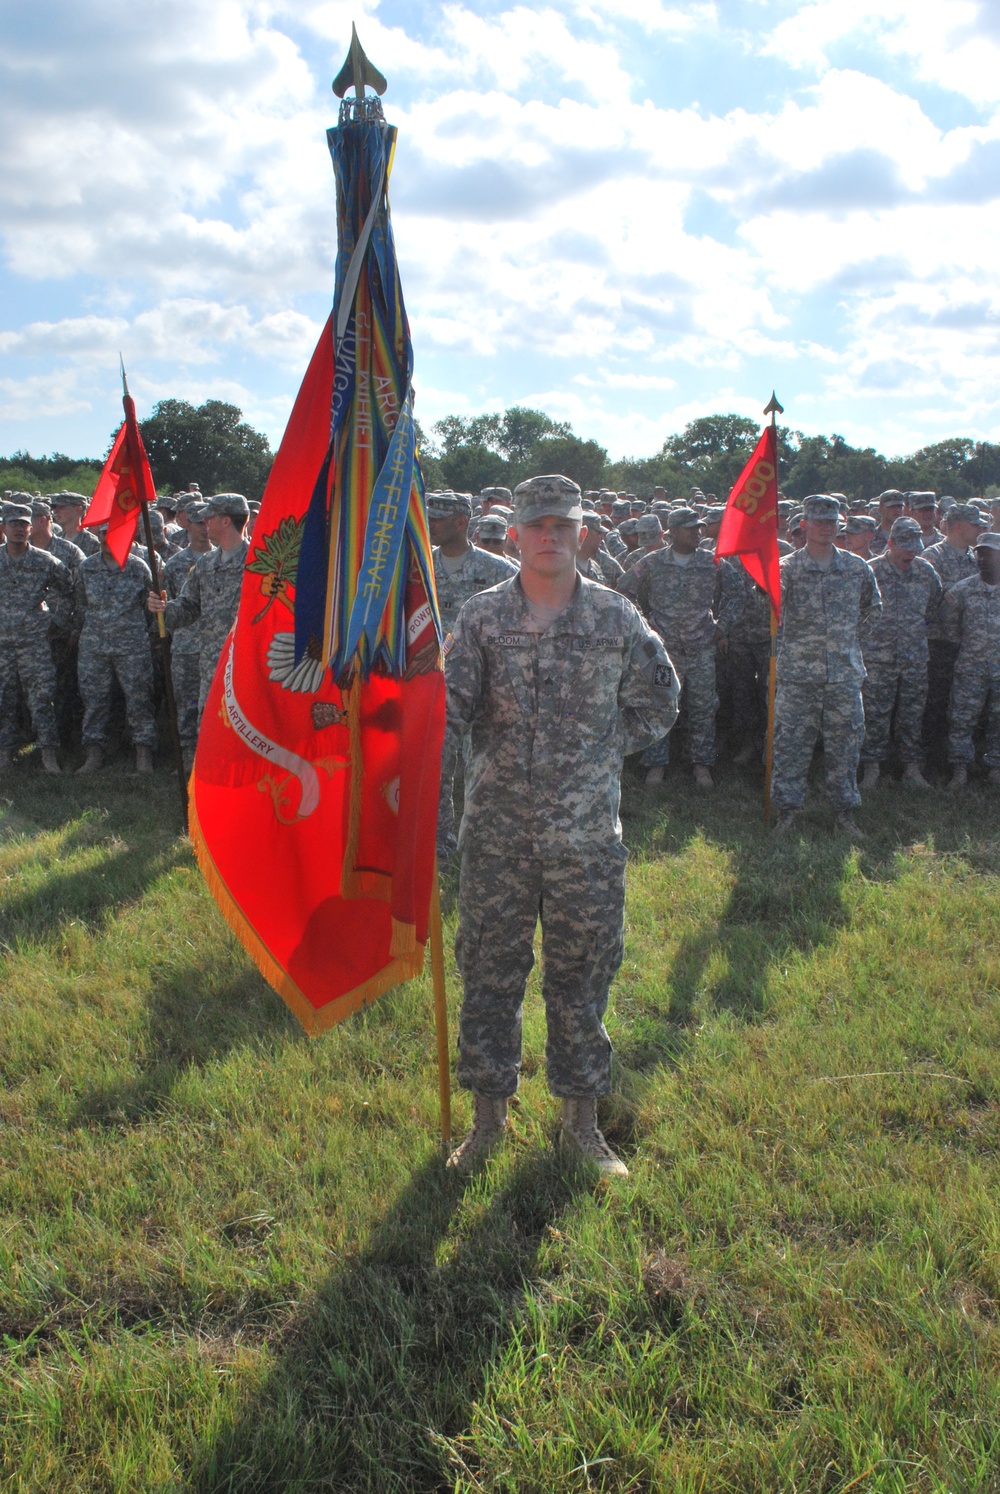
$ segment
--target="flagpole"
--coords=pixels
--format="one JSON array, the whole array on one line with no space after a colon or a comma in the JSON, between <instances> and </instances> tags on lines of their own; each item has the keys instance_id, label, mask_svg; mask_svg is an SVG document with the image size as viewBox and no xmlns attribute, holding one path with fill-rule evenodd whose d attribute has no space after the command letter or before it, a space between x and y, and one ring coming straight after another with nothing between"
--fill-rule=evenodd
<instances>
[{"instance_id":1,"label":"flagpole","mask_svg":"<svg viewBox=\"0 0 1000 1494\"><path fill-rule=\"evenodd\" d=\"M768 824L770 820L774 741L778 618L772 601L770 608L770 643L769 650L767 728L764 803L764 824ZM777 402L776 393L772 392L771 400L763 413L771 415L771 426L776 429L776 414L784 408ZM775 464L777 467L777 440L775 436Z\"/></svg>"},{"instance_id":2,"label":"flagpole","mask_svg":"<svg viewBox=\"0 0 1000 1494\"><path fill-rule=\"evenodd\" d=\"M432 881L429 926L440 1102L442 1142L445 1153L450 1153L452 1136L450 1080L450 1058L441 905L437 860L435 856Z\"/></svg>"},{"instance_id":3,"label":"flagpole","mask_svg":"<svg viewBox=\"0 0 1000 1494\"><path fill-rule=\"evenodd\" d=\"M188 795L171 667L170 639L162 612L156 615L164 670L165 694L170 732L178 780L184 827L188 825ZM153 589L162 596L159 560L154 544L148 507L138 469L138 464L134 462L136 490L140 505L149 566L152 575ZM126 419L129 419L129 406L132 402L129 394L123 360L120 356Z\"/></svg>"}]
</instances>

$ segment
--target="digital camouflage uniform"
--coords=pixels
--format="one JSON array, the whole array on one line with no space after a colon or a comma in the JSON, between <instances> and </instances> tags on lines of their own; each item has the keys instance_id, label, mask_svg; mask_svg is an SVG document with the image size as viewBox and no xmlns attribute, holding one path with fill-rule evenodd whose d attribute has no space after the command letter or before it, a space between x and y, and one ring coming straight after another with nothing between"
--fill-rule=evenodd
<instances>
[{"instance_id":1,"label":"digital camouflage uniform","mask_svg":"<svg viewBox=\"0 0 1000 1494\"><path fill-rule=\"evenodd\" d=\"M987 585L978 574L958 583L946 596L943 611L949 631L958 648L950 701L948 753L950 763L972 766L975 762L974 732L984 710L988 707L984 762L990 768L1000 768L1000 585Z\"/></svg>"},{"instance_id":2,"label":"digital camouflage uniform","mask_svg":"<svg viewBox=\"0 0 1000 1494\"><path fill-rule=\"evenodd\" d=\"M77 531L71 542L81 550L85 557L100 553L100 541L92 529L81 529Z\"/></svg>"},{"instance_id":3,"label":"digital camouflage uniform","mask_svg":"<svg viewBox=\"0 0 1000 1494\"><path fill-rule=\"evenodd\" d=\"M70 625L73 602L73 578L68 568L53 555L29 545L24 556L12 557L5 544L0 550L0 751L9 752L16 748L19 717L19 685L25 699L40 748L57 749L59 740L54 706L56 675L49 635Z\"/></svg>"},{"instance_id":4,"label":"digital camouflage uniform","mask_svg":"<svg viewBox=\"0 0 1000 1494\"><path fill-rule=\"evenodd\" d=\"M54 704L60 743L65 748L72 744L76 726L82 716L83 707L78 684L76 646L65 628L50 640L55 671L55 685ZM41 547L64 563L70 571L75 586L76 574L87 553L78 543L53 534L48 546ZM94 540L99 551L99 541Z\"/></svg>"},{"instance_id":5,"label":"digital camouflage uniform","mask_svg":"<svg viewBox=\"0 0 1000 1494\"><path fill-rule=\"evenodd\" d=\"M862 761L880 763L889 755L890 724L895 706L894 740L903 766L923 764L922 728L928 683L928 626L936 621L944 589L935 569L919 554L907 570L900 569L886 553L871 562L882 600L882 611L871 616L860 632L866 674L863 689L865 735L860 757Z\"/></svg>"},{"instance_id":6,"label":"digital camouflage uniform","mask_svg":"<svg viewBox=\"0 0 1000 1494\"><path fill-rule=\"evenodd\" d=\"M530 633L532 619L518 578L468 600L458 617L446 674L448 739L468 734L465 807L460 836L462 852L456 954L464 989L460 1028L459 1082L482 1095L501 1097L515 1093L520 1068L521 1012L537 920L542 917L548 1080L553 1094L573 1099L600 1096L609 1090L611 1047L603 1022L609 989L622 957L625 861L618 813L623 754L640 750L669 730L677 714L678 684L664 646L629 602L608 589L581 578L568 608L540 635Z\"/></svg>"},{"instance_id":7,"label":"digital camouflage uniform","mask_svg":"<svg viewBox=\"0 0 1000 1494\"><path fill-rule=\"evenodd\" d=\"M939 614L928 629L928 692L924 715L923 738L926 752L938 759L946 756L950 695L959 645L949 634L943 603ZM935 569L941 580L945 597L961 581L979 574L972 546L960 547L949 544L947 539L924 550L923 556Z\"/></svg>"},{"instance_id":8,"label":"digital camouflage uniform","mask_svg":"<svg viewBox=\"0 0 1000 1494\"><path fill-rule=\"evenodd\" d=\"M470 597L516 575L519 568L510 560L470 545L460 568L450 574L446 572L440 547L433 550L434 573L443 634L453 633L457 616L461 608ZM446 738L442 758L437 839L441 859L451 858L457 846L454 803L459 744L456 740ZM445 668L447 674L448 664L446 655Z\"/></svg>"},{"instance_id":9,"label":"digital camouflage uniform","mask_svg":"<svg viewBox=\"0 0 1000 1494\"><path fill-rule=\"evenodd\" d=\"M178 631L170 640L171 677L177 712L179 736L182 748L188 753L195 749L198 734L200 698L200 670L199 666L200 638L199 623L194 623ZM162 569L162 584L169 600L177 598L200 555L186 546L170 558Z\"/></svg>"},{"instance_id":10,"label":"digital camouflage uniform","mask_svg":"<svg viewBox=\"0 0 1000 1494\"><path fill-rule=\"evenodd\" d=\"M164 612L166 626L171 635L199 623L199 690L198 713L199 721L223 646L236 618L249 544L242 540L228 552L216 547L200 557L188 575L177 598L168 601Z\"/></svg>"},{"instance_id":11,"label":"digital camouflage uniform","mask_svg":"<svg viewBox=\"0 0 1000 1494\"><path fill-rule=\"evenodd\" d=\"M824 570L805 548L781 559L782 606L777 665L772 801L777 811L797 810L804 804L811 758L820 732L824 741L826 798L838 812L848 812L861 803L857 787L857 768L864 732L862 689L865 673L858 629L881 609L880 593L870 564L849 552L835 549L829 568Z\"/></svg>"},{"instance_id":12,"label":"digital camouflage uniform","mask_svg":"<svg viewBox=\"0 0 1000 1494\"><path fill-rule=\"evenodd\" d=\"M753 581L741 566L734 567L743 585L745 602L742 614L732 627L726 663L730 682L733 732L737 740L757 752L763 752L767 730L767 706L770 658L770 600L766 592ZM778 540L779 555L795 553L787 541Z\"/></svg>"},{"instance_id":13,"label":"digital camouflage uniform","mask_svg":"<svg viewBox=\"0 0 1000 1494\"><path fill-rule=\"evenodd\" d=\"M106 748L111 720L113 682L116 677L125 699L126 716L133 745L155 749L157 741L153 695L153 670L145 602L153 580L146 562L130 554L121 569L115 560L100 554L86 558L79 567L76 582L77 616L80 627L78 678L84 705L83 746Z\"/></svg>"},{"instance_id":14,"label":"digital camouflage uniform","mask_svg":"<svg viewBox=\"0 0 1000 1494\"><path fill-rule=\"evenodd\" d=\"M710 767L716 759L716 714L718 707L716 680L716 635L727 635L741 616L747 599L740 576L727 560L717 564L712 553L696 549L685 564L680 564L671 545L649 552L623 578L617 589L634 602L665 643L683 690L683 706L689 734L689 748L692 764ZM642 755L643 766L664 765L669 762L669 739L665 736Z\"/></svg>"}]
</instances>

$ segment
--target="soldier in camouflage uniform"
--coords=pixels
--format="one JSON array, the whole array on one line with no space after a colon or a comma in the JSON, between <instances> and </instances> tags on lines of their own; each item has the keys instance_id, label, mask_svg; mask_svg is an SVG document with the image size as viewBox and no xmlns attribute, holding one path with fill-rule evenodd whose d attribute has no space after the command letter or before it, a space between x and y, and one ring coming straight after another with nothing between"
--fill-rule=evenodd
<instances>
[{"instance_id":1,"label":"soldier in camouflage uniform","mask_svg":"<svg viewBox=\"0 0 1000 1494\"><path fill-rule=\"evenodd\" d=\"M505 546L508 534L508 526L506 518L500 513L490 513L479 518L476 525L475 545L491 554L505 557Z\"/></svg>"},{"instance_id":2,"label":"soldier in camouflage uniform","mask_svg":"<svg viewBox=\"0 0 1000 1494\"><path fill-rule=\"evenodd\" d=\"M958 646L949 633L943 609L928 630L929 666L928 693L924 716L923 735L926 757L934 765L940 768L947 759L948 711ZM924 551L923 557L934 567L942 582L945 596L961 581L978 574L973 545L989 524L975 505L955 505L949 508L943 520L945 538Z\"/></svg>"},{"instance_id":3,"label":"soldier in camouflage uniform","mask_svg":"<svg viewBox=\"0 0 1000 1494\"><path fill-rule=\"evenodd\" d=\"M771 604L767 594L740 566L737 571L744 589L745 601L743 612L731 629L727 659L731 679L733 732L738 745L733 757L734 765L744 766L755 760L763 761L766 738L771 642L770 624ZM784 540L778 539L779 556L795 553L792 545Z\"/></svg>"},{"instance_id":4,"label":"soldier in camouflage uniform","mask_svg":"<svg viewBox=\"0 0 1000 1494\"><path fill-rule=\"evenodd\" d=\"M620 563L624 572L628 572L645 556L655 551L665 548L665 542L662 524L658 516L652 513L644 514L635 521L638 544L635 550L623 556Z\"/></svg>"},{"instance_id":5,"label":"soldier in camouflage uniform","mask_svg":"<svg viewBox=\"0 0 1000 1494\"><path fill-rule=\"evenodd\" d=\"M96 554L100 552L100 543L92 529L81 529L80 524L86 513L88 505L87 499L82 495L68 491L52 494L49 501L53 516L63 531L62 537L75 545L86 555Z\"/></svg>"},{"instance_id":6,"label":"soldier in camouflage uniform","mask_svg":"<svg viewBox=\"0 0 1000 1494\"><path fill-rule=\"evenodd\" d=\"M728 647L728 635L744 611L746 597L741 577L728 561L716 562L713 554L699 548L700 522L696 511L681 506L669 513L669 544L644 556L622 579L617 588L634 602L663 640L681 682L689 736L689 746L695 781L700 788L712 789L711 767L716 759L716 649ZM666 736L644 754L642 761L647 770L646 782L651 788L662 782L664 766L669 762L669 740Z\"/></svg>"},{"instance_id":7,"label":"soldier in camouflage uniform","mask_svg":"<svg viewBox=\"0 0 1000 1494\"><path fill-rule=\"evenodd\" d=\"M30 545L31 504L15 501L27 495L13 494L13 501L4 504L3 514L6 543L0 551L0 771L11 767L19 725L19 689L23 693L42 754L44 771L59 774L57 726L54 705L56 678L49 639L70 624L73 602L73 581L69 569L55 557Z\"/></svg>"},{"instance_id":8,"label":"soldier in camouflage uniform","mask_svg":"<svg viewBox=\"0 0 1000 1494\"><path fill-rule=\"evenodd\" d=\"M624 573L621 566L608 554L603 543L604 532L595 514L585 514L584 521L586 528L582 532L577 567L581 574L594 582L616 589Z\"/></svg>"},{"instance_id":9,"label":"soldier in camouflage uniform","mask_svg":"<svg viewBox=\"0 0 1000 1494\"><path fill-rule=\"evenodd\" d=\"M928 626L936 621L944 591L936 571L919 553L922 548L921 526L913 519L904 517L894 521L886 552L871 562L882 600L882 611L869 619L860 631L866 677L863 688L865 734L861 754L864 787L873 787L879 780L881 765L889 753L890 725L895 707L894 737L904 769L904 782L921 789L930 787L921 771L923 764L922 725L928 685Z\"/></svg>"},{"instance_id":10,"label":"soldier in camouflage uniform","mask_svg":"<svg viewBox=\"0 0 1000 1494\"><path fill-rule=\"evenodd\" d=\"M472 510L471 501L464 495L445 490L427 495L427 509L433 549L434 574L443 633L452 634L459 610L468 598L516 575L518 566L505 556L495 555L478 548L469 542L468 533ZM437 837L439 859L446 861L453 857L457 848L454 803L458 740L449 737L443 751Z\"/></svg>"},{"instance_id":11,"label":"soldier in camouflage uniform","mask_svg":"<svg viewBox=\"0 0 1000 1494\"><path fill-rule=\"evenodd\" d=\"M896 519L903 516L906 501L903 493L898 490L885 490L877 499L879 524L873 534L870 542L869 553L872 558L884 552L887 547L890 530Z\"/></svg>"},{"instance_id":12,"label":"soldier in camouflage uniform","mask_svg":"<svg viewBox=\"0 0 1000 1494\"><path fill-rule=\"evenodd\" d=\"M243 495L223 493L207 499L204 515L208 537L214 547L199 558L184 583L179 596L169 601L151 592L147 602L151 613L164 612L166 628L172 634L199 623L199 722L220 655L237 614L248 547L244 534L250 507Z\"/></svg>"},{"instance_id":13,"label":"soldier in camouflage uniform","mask_svg":"<svg viewBox=\"0 0 1000 1494\"><path fill-rule=\"evenodd\" d=\"M878 586L869 564L848 552L834 548L840 507L829 495L810 495L803 502L806 536L804 548L781 559L782 605L778 655L772 794L779 829L788 832L805 800L809 768L817 739L822 732L825 756L826 796L836 812L836 827L856 839L862 838L851 813L860 803L856 773L865 729L861 686L866 676L858 631L882 609Z\"/></svg>"},{"instance_id":14,"label":"soldier in camouflage uniform","mask_svg":"<svg viewBox=\"0 0 1000 1494\"><path fill-rule=\"evenodd\" d=\"M191 771L198 734L200 698L200 626L197 622L179 630L172 636L170 649L171 675L178 719L178 731L185 769ZM205 504L187 503L186 508L187 528L183 531L187 543L171 557L163 568L162 582L169 601L178 598L188 577L201 556L208 554L212 548L207 533Z\"/></svg>"},{"instance_id":15,"label":"soldier in camouflage uniform","mask_svg":"<svg viewBox=\"0 0 1000 1494\"><path fill-rule=\"evenodd\" d=\"M925 550L945 538L936 526L937 510L937 500L935 492L913 491L905 493L906 503L906 514L917 522L921 532L922 540Z\"/></svg>"},{"instance_id":16,"label":"soldier in camouflage uniform","mask_svg":"<svg viewBox=\"0 0 1000 1494\"><path fill-rule=\"evenodd\" d=\"M576 575L581 511L579 487L564 476L551 476L522 483L515 492L515 531L522 554L521 575L467 601L458 617L446 672L448 737L469 736L456 954L464 988L460 1025L459 1082L474 1093L475 1125L450 1162L464 1171L500 1137L506 1122L507 1100L517 1089L521 1052L521 1012L537 920L542 916L543 988L548 1029L546 1060L550 1090L563 1100L563 1137L608 1174L626 1171L597 1128L596 1100L610 1088L610 1045L603 1021L611 982L622 958L625 860L618 814L623 754L643 748L670 728L677 714L678 684L667 653L633 606L619 595Z\"/></svg>"},{"instance_id":17,"label":"soldier in camouflage uniform","mask_svg":"<svg viewBox=\"0 0 1000 1494\"><path fill-rule=\"evenodd\" d=\"M52 635L51 646L56 675L54 703L60 743L65 750L72 747L77 727L82 717L83 708L77 678L77 636L65 627ZM75 542L52 532L52 508L43 500L32 500L32 515L31 545L53 555L69 568L75 584L77 571L87 552ZM83 537L86 531L78 531L78 537Z\"/></svg>"},{"instance_id":18,"label":"soldier in camouflage uniform","mask_svg":"<svg viewBox=\"0 0 1000 1494\"><path fill-rule=\"evenodd\" d=\"M136 772L152 773L152 756L158 742L153 697L153 668L145 605L152 579L147 563L131 553L121 568L107 545L105 525L99 527L101 554L84 559L76 576L76 611L80 634L78 654L78 675L84 710L82 738L87 757L77 773L92 774L103 766L111 724L113 685L116 678L124 697L127 723L136 753Z\"/></svg>"},{"instance_id":19,"label":"soldier in camouflage uniform","mask_svg":"<svg viewBox=\"0 0 1000 1494\"><path fill-rule=\"evenodd\" d=\"M836 541L837 547L848 551L867 561L869 560L871 542L878 525L876 520L871 516L853 513L845 519L843 532L839 534Z\"/></svg>"},{"instance_id":20,"label":"soldier in camouflage uniform","mask_svg":"<svg viewBox=\"0 0 1000 1494\"><path fill-rule=\"evenodd\" d=\"M986 738L984 757L990 784L1000 784L1000 532L982 533L974 549L979 574L957 583L946 596L944 610L948 626L958 646L949 713L949 758L954 767L949 789L958 791L967 784L969 768L975 765L973 733L985 709L987 713Z\"/></svg>"}]
</instances>

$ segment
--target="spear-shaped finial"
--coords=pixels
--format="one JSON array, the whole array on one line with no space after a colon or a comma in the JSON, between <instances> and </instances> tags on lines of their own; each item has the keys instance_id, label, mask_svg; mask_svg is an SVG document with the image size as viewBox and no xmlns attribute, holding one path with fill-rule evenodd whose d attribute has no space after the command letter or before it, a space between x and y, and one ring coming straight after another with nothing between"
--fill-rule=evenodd
<instances>
[{"instance_id":1,"label":"spear-shaped finial","mask_svg":"<svg viewBox=\"0 0 1000 1494\"><path fill-rule=\"evenodd\" d=\"M123 356L120 351L120 365L123 388L123 393L125 397L129 397L129 389L128 389L126 372L123 359Z\"/></svg>"},{"instance_id":2,"label":"spear-shaped finial","mask_svg":"<svg viewBox=\"0 0 1000 1494\"><path fill-rule=\"evenodd\" d=\"M332 90L337 97L343 99L351 85L355 88L356 100L360 103L365 97L365 85L369 84L378 95L384 94L388 86L385 77L371 64L362 47L355 27L352 22L352 36L350 49L344 64L332 84Z\"/></svg>"},{"instance_id":3,"label":"spear-shaped finial","mask_svg":"<svg viewBox=\"0 0 1000 1494\"><path fill-rule=\"evenodd\" d=\"M776 394L773 390L771 399L763 412L766 415L771 414L772 418L772 424L776 424L776 413L784 413L784 407L778 402Z\"/></svg>"}]
</instances>

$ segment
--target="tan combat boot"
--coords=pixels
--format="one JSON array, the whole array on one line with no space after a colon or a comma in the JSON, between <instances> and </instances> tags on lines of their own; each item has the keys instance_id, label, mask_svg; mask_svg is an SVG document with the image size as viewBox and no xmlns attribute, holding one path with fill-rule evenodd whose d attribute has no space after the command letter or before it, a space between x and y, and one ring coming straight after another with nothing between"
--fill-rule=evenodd
<instances>
[{"instance_id":1,"label":"tan combat boot","mask_svg":"<svg viewBox=\"0 0 1000 1494\"><path fill-rule=\"evenodd\" d=\"M464 1140L449 1158L446 1165L463 1175L471 1172L502 1138L507 1124L508 1102L507 1097L495 1098L473 1092L474 1121L472 1127Z\"/></svg>"},{"instance_id":2,"label":"tan combat boot","mask_svg":"<svg viewBox=\"0 0 1000 1494\"><path fill-rule=\"evenodd\" d=\"M61 768L59 764L57 753L55 749L43 749L41 754L42 758L43 769L46 773L53 774L61 774Z\"/></svg>"},{"instance_id":3,"label":"tan combat boot","mask_svg":"<svg viewBox=\"0 0 1000 1494\"><path fill-rule=\"evenodd\" d=\"M706 765L702 764L696 764L693 768L694 783L699 789L706 790L710 790L714 788L714 782L710 768Z\"/></svg>"},{"instance_id":4,"label":"tan combat boot","mask_svg":"<svg viewBox=\"0 0 1000 1494\"><path fill-rule=\"evenodd\" d=\"M152 750L148 745L138 744L136 747L136 772L142 774L153 774L153 767Z\"/></svg>"},{"instance_id":5,"label":"tan combat boot","mask_svg":"<svg viewBox=\"0 0 1000 1494\"><path fill-rule=\"evenodd\" d=\"M845 835L854 842L862 842L865 838L865 834L856 824L850 811L838 812L835 819L835 831Z\"/></svg>"},{"instance_id":6,"label":"tan combat boot","mask_svg":"<svg viewBox=\"0 0 1000 1494\"><path fill-rule=\"evenodd\" d=\"M562 1142L586 1160L596 1165L601 1172L610 1176L628 1177L628 1168L611 1148L597 1125L596 1108L598 1103L592 1098L579 1099L562 1099Z\"/></svg>"},{"instance_id":7,"label":"tan combat boot","mask_svg":"<svg viewBox=\"0 0 1000 1494\"><path fill-rule=\"evenodd\" d=\"M663 766L653 766L648 769L645 776L645 787L648 789L655 789L662 785L664 780L664 770Z\"/></svg>"},{"instance_id":8,"label":"tan combat boot","mask_svg":"<svg viewBox=\"0 0 1000 1494\"><path fill-rule=\"evenodd\" d=\"M967 786L968 780L968 770L965 764L958 764L954 766L952 776L947 788L950 793L959 792Z\"/></svg>"},{"instance_id":9,"label":"tan combat boot","mask_svg":"<svg viewBox=\"0 0 1000 1494\"><path fill-rule=\"evenodd\" d=\"M104 759L103 750L100 745L90 744L87 748L86 758L84 762L76 771L78 775L89 774L99 771L103 766Z\"/></svg>"},{"instance_id":10,"label":"tan combat boot","mask_svg":"<svg viewBox=\"0 0 1000 1494\"><path fill-rule=\"evenodd\" d=\"M873 761L864 764L861 782L863 787L867 789L872 789L876 787L880 780L881 774L880 763Z\"/></svg>"},{"instance_id":11,"label":"tan combat boot","mask_svg":"<svg viewBox=\"0 0 1000 1494\"><path fill-rule=\"evenodd\" d=\"M903 782L910 786L923 790L928 790L931 786L922 773L918 764L908 764L905 769L903 775Z\"/></svg>"}]
</instances>

